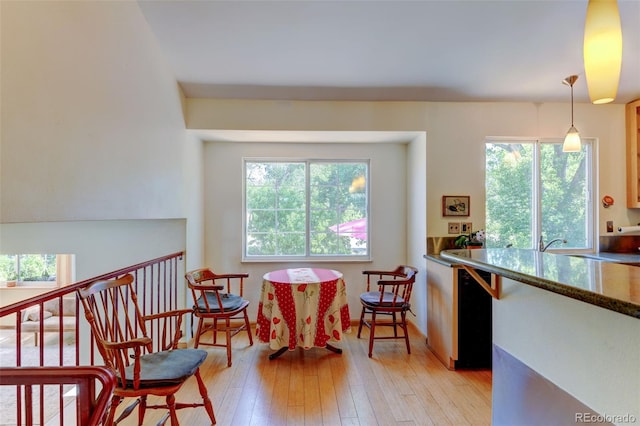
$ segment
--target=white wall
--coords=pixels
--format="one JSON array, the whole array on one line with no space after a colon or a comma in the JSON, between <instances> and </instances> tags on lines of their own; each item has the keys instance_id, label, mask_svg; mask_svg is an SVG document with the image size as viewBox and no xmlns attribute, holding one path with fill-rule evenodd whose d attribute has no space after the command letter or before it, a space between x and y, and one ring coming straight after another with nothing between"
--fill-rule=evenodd
<instances>
[{"instance_id":1,"label":"white wall","mask_svg":"<svg viewBox=\"0 0 640 426\"><path fill-rule=\"evenodd\" d=\"M76 281L87 279L108 272L158 257L184 250L186 221L182 219L157 219L151 220L83 221L0 224L1 244L0 253L46 253L75 254Z\"/></svg>"},{"instance_id":2,"label":"white wall","mask_svg":"<svg viewBox=\"0 0 640 426\"><path fill-rule=\"evenodd\" d=\"M183 251L185 246L186 223L185 219L160 219L154 220L84 221L0 224L0 254L31 253L75 254L75 282L91 278L115 270L166 255ZM25 287L0 288L0 306L5 306L41 294L44 290ZM177 262L177 277L184 276L185 262ZM178 298L185 298L186 288L178 288ZM6 317L0 320L5 326L15 319Z\"/></svg>"},{"instance_id":3,"label":"white wall","mask_svg":"<svg viewBox=\"0 0 640 426\"><path fill-rule=\"evenodd\" d=\"M201 214L201 192L190 183L201 181L201 144L191 138L189 145L185 129L180 90L135 2L9 2L1 1L2 62L0 189L0 253L72 253L76 255L76 278L80 280L160 256L186 249L186 223L183 218L195 211ZM194 256L199 264L202 254L197 215L189 224L194 236Z\"/></svg>"},{"instance_id":4,"label":"white wall","mask_svg":"<svg viewBox=\"0 0 640 426\"><path fill-rule=\"evenodd\" d=\"M188 219L186 225L187 240L186 245L187 249L186 266L187 271L199 268L205 263L204 230L204 219L205 215L204 202L205 198L204 185L204 161L203 159L204 147L200 139L191 132L187 132L187 139L185 145L185 153L183 169L184 173L185 214Z\"/></svg>"},{"instance_id":5,"label":"white wall","mask_svg":"<svg viewBox=\"0 0 640 426\"><path fill-rule=\"evenodd\" d=\"M428 171L426 166L427 150L427 141L428 135L421 133L407 146L407 159L406 163L407 177L407 263L414 266L419 270L414 289L412 312L416 315L415 319L409 314L409 319L414 322L423 334L427 336L427 309L426 264L423 256L426 252L427 218L426 214L427 204L427 179Z\"/></svg>"},{"instance_id":6,"label":"white wall","mask_svg":"<svg viewBox=\"0 0 640 426\"><path fill-rule=\"evenodd\" d=\"M628 415L640 420L640 335L638 327L638 319L504 278L502 282L501 298L493 301L493 343L500 347L601 415Z\"/></svg>"},{"instance_id":7,"label":"white wall","mask_svg":"<svg viewBox=\"0 0 640 426\"><path fill-rule=\"evenodd\" d=\"M471 194L471 220L475 229L484 224L484 141L487 136L518 136L548 138L563 138L568 128L567 115L569 106L565 104L495 103L439 103L430 105L427 129L429 136L427 158L429 173L429 187L428 212L429 235L437 236L446 235L446 221L442 219L440 211L440 196L447 194ZM606 221L613 220L615 225L637 223L640 219L640 209L627 209L625 205L626 195L624 105L604 105L576 104L575 109L575 124L582 136L598 138L600 169L598 179L599 191L595 195L599 213L598 230L600 235L615 235L606 233ZM604 195L611 195L616 201L616 206L605 210L600 202Z\"/></svg>"},{"instance_id":8,"label":"white wall","mask_svg":"<svg viewBox=\"0 0 640 426\"><path fill-rule=\"evenodd\" d=\"M1 223L114 219L167 218L183 217L183 147L186 136L178 86L136 2L60 1L13 2L1 1L2 68L1 79L2 93L0 191L2 195L0 218Z\"/></svg>"},{"instance_id":9,"label":"white wall","mask_svg":"<svg viewBox=\"0 0 640 426\"><path fill-rule=\"evenodd\" d=\"M427 213L428 235L433 236L447 235L446 221L441 214L441 196L447 194L471 194L471 216L469 220L476 228L484 225L484 143L487 136L520 136L550 138L563 138L569 126L570 108L568 104L546 103L364 102L292 101L188 99L187 128L194 129L285 130L394 131L418 131L427 133ZM627 209L625 205L626 193L624 105L612 104L603 105L575 104L575 124L583 136L599 138L599 168L597 201L610 194L616 201L616 206L605 210L598 201L599 222L599 234L606 235L606 220L614 220L614 225L640 222L640 209Z\"/></svg>"}]
</instances>

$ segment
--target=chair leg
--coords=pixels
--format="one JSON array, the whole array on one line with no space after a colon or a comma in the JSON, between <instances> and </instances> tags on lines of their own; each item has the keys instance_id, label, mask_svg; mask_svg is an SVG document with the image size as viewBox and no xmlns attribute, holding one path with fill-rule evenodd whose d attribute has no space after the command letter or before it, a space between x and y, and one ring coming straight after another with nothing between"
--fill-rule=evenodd
<instances>
[{"instance_id":1,"label":"chair leg","mask_svg":"<svg viewBox=\"0 0 640 426\"><path fill-rule=\"evenodd\" d=\"M118 396L113 395L111 402L111 406L108 413L108 416L105 423L106 426L110 426L114 424L114 420L116 411L123 398Z\"/></svg>"},{"instance_id":2,"label":"chair leg","mask_svg":"<svg viewBox=\"0 0 640 426\"><path fill-rule=\"evenodd\" d=\"M406 312L403 311L401 314L402 320L402 327L404 330L404 332L406 344L408 354L412 354L411 353L410 343L408 333L408 328L406 320Z\"/></svg>"},{"instance_id":3,"label":"chair leg","mask_svg":"<svg viewBox=\"0 0 640 426\"><path fill-rule=\"evenodd\" d=\"M368 357L371 358L372 356L372 352L373 348L375 331L376 321L376 313L374 309L371 314L371 320L369 344L369 348Z\"/></svg>"},{"instance_id":4,"label":"chair leg","mask_svg":"<svg viewBox=\"0 0 640 426\"><path fill-rule=\"evenodd\" d=\"M396 312L393 312L392 315L393 329L394 333L394 337L398 338L397 329L397 319Z\"/></svg>"},{"instance_id":5,"label":"chair leg","mask_svg":"<svg viewBox=\"0 0 640 426\"><path fill-rule=\"evenodd\" d=\"M144 417L146 412L147 404L147 399L146 395L144 395L139 397L138 418L138 426L142 426L143 424Z\"/></svg>"},{"instance_id":6,"label":"chair leg","mask_svg":"<svg viewBox=\"0 0 640 426\"><path fill-rule=\"evenodd\" d=\"M198 317L198 326L195 338L194 348L198 348L201 335L204 324L204 320L201 316L199 319Z\"/></svg>"},{"instance_id":7,"label":"chair leg","mask_svg":"<svg viewBox=\"0 0 640 426\"><path fill-rule=\"evenodd\" d=\"M172 394L166 396L166 400L167 406L168 407L171 420L171 425L174 426L179 426L179 422L177 416L176 409L175 396Z\"/></svg>"},{"instance_id":8,"label":"chair leg","mask_svg":"<svg viewBox=\"0 0 640 426\"><path fill-rule=\"evenodd\" d=\"M216 424L216 421L213 408L211 401L208 396L208 392L206 387L201 377L200 373L198 368L194 374L197 381L200 394L203 400L204 407L208 414L211 420L213 426Z\"/></svg>"},{"instance_id":9,"label":"chair leg","mask_svg":"<svg viewBox=\"0 0 640 426\"><path fill-rule=\"evenodd\" d=\"M245 309L244 314L245 324L246 330L248 334L250 345L251 347L253 344L252 333L248 315L246 310Z\"/></svg>"},{"instance_id":10,"label":"chair leg","mask_svg":"<svg viewBox=\"0 0 640 426\"><path fill-rule=\"evenodd\" d=\"M217 344L217 338L218 326L218 322L217 318L214 318L213 321L213 331L212 329L213 337L213 343L214 345Z\"/></svg>"},{"instance_id":11,"label":"chair leg","mask_svg":"<svg viewBox=\"0 0 640 426\"><path fill-rule=\"evenodd\" d=\"M359 326L358 331L357 338L360 338L363 324L364 322L365 310L364 306L362 309Z\"/></svg>"},{"instance_id":12,"label":"chair leg","mask_svg":"<svg viewBox=\"0 0 640 426\"><path fill-rule=\"evenodd\" d=\"M231 367L232 363L231 339L230 318L227 317L225 322L226 328L225 326L226 338L226 347L227 351L228 367Z\"/></svg>"},{"instance_id":13,"label":"chair leg","mask_svg":"<svg viewBox=\"0 0 640 426\"><path fill-rule=\"evenodd\" d=\"M110 421L106 424L110 426L119 424L122 420L128 417L137 407L141 405L142 397L138 397L122 411L117 419ZM144 414L140 415L140 410L138 410L138 424L142 425ZM118 408L117 405L123 401L124 397L119 397L117 404L113 402L116 405L112 405L112 409L114 409L114 417L115 415L115 411L114 407ZM115 396L113 400L115 401Z\"/></svg>"}]
</instances>

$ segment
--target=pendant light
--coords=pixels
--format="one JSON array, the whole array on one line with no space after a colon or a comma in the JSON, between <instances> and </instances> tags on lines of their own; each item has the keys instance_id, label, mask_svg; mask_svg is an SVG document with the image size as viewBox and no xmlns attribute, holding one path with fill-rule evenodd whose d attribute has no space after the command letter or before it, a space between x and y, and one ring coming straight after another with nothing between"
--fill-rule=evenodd
<instances>
[{"instance_id":1,"label":"pendant light","mask_svg":"<svg viewBox=\"0 0 640 426\"><path fill-rule=\"evenodd\" d=\"M616 97L621 69L622 55L622 36L620 15L616 0L589 0L587 8L584 33L584 62L586 79L591 103L600 104L612 102Z\"/></svg>"},{"instance_id":2,"label":"pendant light","mask_svg":"<svg viewBox=\"0 0 640 426\"><path fill-rule=\"evenodd\" d=\"M578 130L574 127L573 118L573 86L578 77L577 75L572 75L563 80L563 84L569 85L571 89L571 126L566 135L564 140L563 147L563 152L579 152L581 149L581 142Z\"/></svg>"}]
</instances>

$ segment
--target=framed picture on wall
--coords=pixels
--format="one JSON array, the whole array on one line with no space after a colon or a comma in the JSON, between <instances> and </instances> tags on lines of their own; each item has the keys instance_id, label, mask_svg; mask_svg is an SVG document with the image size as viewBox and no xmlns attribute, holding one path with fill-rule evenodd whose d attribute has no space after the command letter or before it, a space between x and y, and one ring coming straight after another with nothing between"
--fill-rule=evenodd
<instances>
[{"instance_id":1,"label":"framed picture on wall","mask_svg":"<svg viewBox=\"0 0 640 426\"><path fill-rule=\"evenodd\" d=\"M470 196L448 195L444 195L442 198L442 206L443 216L470 216Z\"/></svg>"}]
</instances>

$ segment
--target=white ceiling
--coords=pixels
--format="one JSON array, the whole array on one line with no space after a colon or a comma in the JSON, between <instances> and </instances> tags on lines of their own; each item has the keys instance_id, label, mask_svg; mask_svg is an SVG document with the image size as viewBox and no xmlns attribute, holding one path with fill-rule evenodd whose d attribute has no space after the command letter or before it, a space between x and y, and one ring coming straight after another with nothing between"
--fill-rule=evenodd
<instances>
[{"instance_id":1,"label":"white ceiling","mask_svg":"<svg viewBox=\"0 0 640 426\"><path fill-rule=\"evenodd\" d=\"M580 76L573 89L576 102L589 102L583 66L582 47L587 0L474 0L370 1L362 0L234 1L138 0L140 7L186 95L190 97L309 100L488 101L569 102L571 90L561 81L572 73ZM616 103L626 103L640 97L640 0L619 0L623 35L623 64Z\"/></svg>"}]
</instances>

